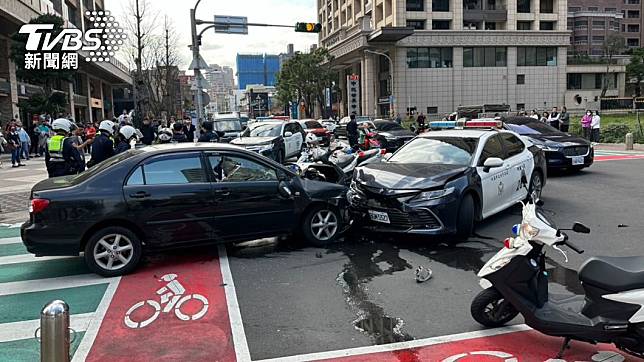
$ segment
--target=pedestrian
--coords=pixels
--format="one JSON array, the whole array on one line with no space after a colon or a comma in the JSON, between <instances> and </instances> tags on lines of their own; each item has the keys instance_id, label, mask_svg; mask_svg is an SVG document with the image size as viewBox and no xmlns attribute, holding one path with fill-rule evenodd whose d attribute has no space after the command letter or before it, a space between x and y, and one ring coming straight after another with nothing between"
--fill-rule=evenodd
<instances>
[{"instance_id":1,"label":"pedestrian","mask_svg":"<svg viewBox=\"0 0 644 362\"><path fill-rule=\"evenodd\" d=\"M194 136L196 129L195 125L192 124L192 119L191 121L190 117L186 117L185 116L184 121L183 131L189 141L190 141L194 140Z\"/></svg>"},{"instance_id":2,"label":"pedestrian","mask_svg":"<svg viewBox=\"0 0 644 362\"><path fill-rule=\"evenodd\" d=\"M548 123L549 115L549 113L547 112L543 112L542 117L541 115L540 121L544 123Z\"/></svg>"},{"instance_id":3,"label":"pedestrian","mask_svg":"<svg viewBox=\"0 0 644 362\"><path fill-rule=\"evenodd\" d=\"M591 142L598 143L600 142L600 126L601 118L598 111L594 111L593 114L591 122Z\"/></svg>"},{"instance_id":4,"label":"pedestrian","mask_svg":"<svg viewBox=\"0 0 644 362\"><path fill-rule=\"evenodd\" d=\"M7 148L11 153L11 157L12 167L16 167L25 166L25 165L21 163L20 157L21 149L21 144L20 137L17 131L15 123L11 125L6 135L6 139L8 143Z\"/></svg>"},{"instance_id":5,"label":"pedestrian","mask_svg":"<svg viewBox=\"0 0 644 362\"><path fill-rule=\"evenodd\" d=\"M39 117L35 116L32 119L32 123L29 129L30 142L31 146L30 153L37 157L39 156L38 148L39 138L39 131L38 129L39 125L38 118Z\"/></svg>"},{"instance_id":6,"label":"pedestrian","mask_svg":"<svg viewBox=\"0 0 644 362\"><path fill-rule=\"evenodd\" d=\"M122 114L118 116L118 122L119 126L125 125L125 123L127 119L128 116L127 111L125 108L122 112Z\"/></svg>"},{"instance_id":7,"label":"pedestrian","mask_svg":"<svg viewBox=\"0 0 644 362\"><path fill-rule=\"evenodd\" d=\"M422 133L426 128L426 118L422 112L421 112L417 118L416 121L418 126L419 132L420 133Z\"/></svg>"},{"instance_id":8,"label":"pedestrian","mask_svg":"<svg viewBox=\"0 0 644 362\"><path fill-rule=\"evenodd\" d=\"M585 115L583 116L581 120L581 124L583 132L583 137L588 140L591 140L591 126L593 117L591 111L587 110Z\"/></svg>"},{"instance_id":9,"label":"pedestrian","mask_svg":"<svg viewBox=\"0 0 644 362\"><path fill-rule=\"evenodd\" d=\"M117 154L125 152L131 148L131 143L132 139L136 138L136 129L129 125L127 125L120 128L117 137L117 144L114 153Z\"/></svg>"},{"instance_id":10,"label":"pedestrian","mask_svg":"<svg viewBox=\"0 0 644 362\"><path fill-rule=\"evenodd\" d=\"M535 119L539 120L540 118L536 109L533 109L531 112L530 117Z\"/></svg>"},{"instance_id":11,"label":"pedestrian","mask_svg":"<svg viewBox=\"0 0 644 362\"><path fill-rule=\"evenodd\" d=\"M91 123L87 123L85 128L85 132L84 136L86 141L91 140L93 140L96 135L97 131L95 126ZM91 153L91 143L88 143L84 149L84 152L89 153Z\"/></svg>"},{"instance_id":12,"label":"pedestrian","mask_svg":"<svg viewBox=\"0 0 644 362\"><path fill-rule=\"evenodd\" d=\"M114 143L111 136L114 134L115 126L114 122L109 120L105 120L99 124L99 133L94 138L91 144L92 146L91 158L87 165L88 169L99 163L113 156L114 154Z\"/></svg>"},{"instance_id":13,"label":"pedestrian","mask_svg":"<svg viewBox=\"0 0 644 362\"><path fill-rule=\"evenodd\" d=\"M21 149L20 156L22 159L29 160L30 156L29 152L31 147L31 139L28 134L26 130L22 127L22 124L18 122L17 124L17 128L16 129L19 135L21 144Z\"/></svg>"},{"instance_id":14,"label":"pedestrian","mask_svg":"<svg viewBox=\"0 0 644 362\"><path fill-rule=\"evenodd\" d=\"M183 126L180 122L176 122L173 127L173 133L172 142L174 143L178 143L189 142L189 140L184 132L184 130Z\"/></svg>"},{"instance_id":15,"label":"pedestrian","mask_svg":"<svg viewBox=\"0 0 644 362\"><path fill-rule=\"evenodd\" d=\"M41 123L38 128L39 133L38 150L37 157L44 154L45 149L47 145L47 142L51 135L51 129L49 125L49 121L45 118L41 120Z\"/></svg>"},{"instance_id":16,"label":"pedestrian","mask_svg":"<svg viewBox=\"0 0 644 362\"><path fill-rule=\"evenodd\" d=\"M553 107L552 111L549 115L547 122L550 126L556 129L559 129L560 117L560 115L557 107Z\"/></svg>"},{"instance_id":17,"label":"pedestrian","mask_svg":"<svg viewBox=\"0 0 644 362\"><path fill-rule=\"evenodd\" d=\"M141 132L143 136L141 140L142 143L146 145L151 145L155 138L155 134L154 129L148 117L143 118L143 124L141 128Z\"/></svg>"},{"instance_id":18,"label":"pedestrian","mask_svg":"<svg viewBox=\"0 0 644 362\"><path fill-rule=\"evenodd\" d=\"M400 125L402 124L402 119L399 113L396 115L395 122Z\"/></svg>"},{"instance_id":19,"label":"pedestrian","mask_svg":"<svg viewBox=\"0 0 644 362\"><path fill-rule=\"evenodd\" d=\"M560 116L560 131L567 133L569 130L570 119L570 115L568 114L567 109L566 107L563 107Z\"/></svg>"},{"instance_id":20,"label":"pedestrian","mask_svg":"<svg viewBox=\"0 0 644 362\"><path fill-rule=\"evenodd\" d=\"M62 118L52 121L52 128L56 134L53 137L49 138L45 150L45 162L49 177L56 177L76 174L84 170L84 162L78 150L74 144L74 140L71 136L71 131L74 126L69 120Z\"/></svg>"},{"instance_id":21,"label":"pedestrian","mask_svg":"<svg viewBox=\"0 0 644 362\"><path fill-rule=\"evenodd\" d=\"M350 116L350 120L346 127L347 133L347 137L351 148L355 150L357 150L359 139L358 127L355 114L351 114Z\"/></svg>"},{"instance_id":22,"label":"pedestrian","mask_svg":"<svg viewBox=\"0 0 644 362\"><path fill-rule=\"evenodd\" d=\"M72 128L74 128L70 137L74 146L75 146L79 153L81 160L78 164L77 173L83 172L86 169L85 156L84 150L87 149L83 140L83 137L86 133L85 129L81 123Z\"/></svg>"},{"instance_id":23,"label":"pedestrian","mask_svg":"<svg viewBox=\"0 0 644 362\"><path fill-rule=\"evenodd\" d=\"M201 127L202 129L202 133L200 136L198 140L198 142L218 142L219 140L219 135L215 132L214 131L214 125L212 121L204 121Z\"/></svg>"}]
</instances>

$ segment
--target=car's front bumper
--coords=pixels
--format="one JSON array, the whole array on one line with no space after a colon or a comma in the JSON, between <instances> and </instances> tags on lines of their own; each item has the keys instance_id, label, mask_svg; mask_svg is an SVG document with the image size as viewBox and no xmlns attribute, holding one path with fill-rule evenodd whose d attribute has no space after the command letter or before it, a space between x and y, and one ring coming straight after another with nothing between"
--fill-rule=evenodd
<instances>
[{"instance_id":1,"label":"car's front bumper","mask_svg":"<svg viewBox=\"0 0 644 362\"><path fill-rule=\"evenodd\" d=\"M78 232L81 228L76 225L48 225L36 223L30 220L21 225L21 238L25 246L29 252L38 256L61 256L78 255L80 251L82 234Z\"/></svg>"},{"instance_id":2,"label":"car's front bumper","mask_svg":"<svg viewBox=\"0 0 644 362\"><path fill-rule=\"evenodd\" d=\"M547 167L550 169L562 169L579 168L583 168L588 167L592 165L594 161L594 150L591 146L589 150L586 154L582 154L578 156L585 158L583 164L573 165L573 156L566 156L563 151L559 150L555 151L547 151L545 152L547 163Z\"/></svg>"}]
</instances>

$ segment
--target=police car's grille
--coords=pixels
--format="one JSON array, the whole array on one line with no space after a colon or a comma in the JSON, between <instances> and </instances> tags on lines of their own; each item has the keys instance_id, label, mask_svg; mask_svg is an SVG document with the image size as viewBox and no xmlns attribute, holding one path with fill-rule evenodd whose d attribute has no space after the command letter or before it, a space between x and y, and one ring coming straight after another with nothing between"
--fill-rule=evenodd
<instances>
[{"instance_id":1,"label":"police car's grille","mask_svg":"<svg viewBox=\"0 0 644 362\"><path fill-rule=\"evenodd\" d=\"M563 149L563 153L564 155L569 157L576 156L583 156L587 154L588 154L588 146L573 146L571 147L567 147Z\"/></svg>"}]
</instances>

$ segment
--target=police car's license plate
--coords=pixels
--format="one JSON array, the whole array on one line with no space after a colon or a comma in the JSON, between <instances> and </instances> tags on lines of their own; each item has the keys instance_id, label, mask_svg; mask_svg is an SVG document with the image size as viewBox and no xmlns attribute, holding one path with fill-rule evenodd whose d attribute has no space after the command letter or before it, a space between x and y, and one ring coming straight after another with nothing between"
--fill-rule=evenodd
<instances>
[{"instance_id":1,"label":"police car's license plate","mask_svg":"<svg viewBox=\"0 0 644 362\"><path fill-rule=\"evenodd\" d=\"M369 210L369 214L372 221L383 223L390 224L390 220L388 214L385 212L376 211L372 210Z\"/></svg>"},{"instance_id":2,"label":"police car's license plate","mask_svg":"<svg viewBox=\"0 0 644 362\"><path fill-rule=\"evenodd\" d=\"M572 165L583 165L584 163L584 156L574 156L576 157L572 157Z\"/></svg>"}]
</instances>

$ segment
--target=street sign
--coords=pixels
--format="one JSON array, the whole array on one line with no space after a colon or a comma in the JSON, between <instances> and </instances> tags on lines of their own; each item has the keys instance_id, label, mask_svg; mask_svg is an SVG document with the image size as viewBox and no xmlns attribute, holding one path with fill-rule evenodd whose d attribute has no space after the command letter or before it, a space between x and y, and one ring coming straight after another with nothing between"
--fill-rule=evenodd
<instances>
[{"instance_id":1,"label":"street sign","mask_svg":"<svg viewBox=\"0 0 644 362\"><path fill-rule=\"evenodd\" d=\"M351 115L351 114L360 115L360 79L358 74L352 74L347 77L347 100L348 114Z\"/></svg>"},{"instance_id":2,"label":"street sign","mask_svg":"<svg viewBox=\"0 0 644 362\"><path fill-rule=\"evenodd\" d=\"M205 61L201 55L199 55L198 64L198 69L204 70L209 68L208 64ZM197 68L196 65L197 65L194 59L194 57L189 67L189 70L193 70Z\"/></svg>"},{"instance_id":3,"label":"street sign","mask_svg":"<svg viewBox=\"0 0 644 362\"><path fill-rule=\"evenodd\" d=\"M248 34L248 22L247 17L233 16L225 16L215 15L214 18L215 25L214 28L216 33L235 34Z\"/></svg>"}]
</instances>

